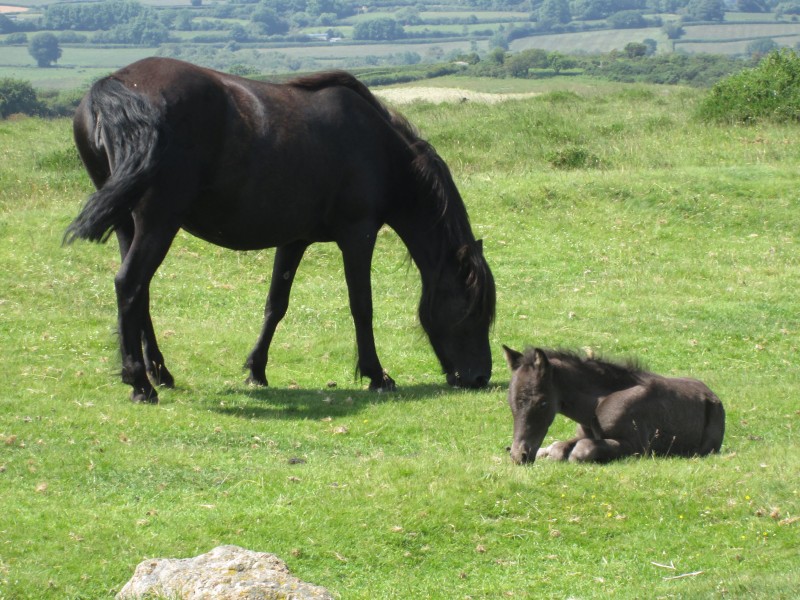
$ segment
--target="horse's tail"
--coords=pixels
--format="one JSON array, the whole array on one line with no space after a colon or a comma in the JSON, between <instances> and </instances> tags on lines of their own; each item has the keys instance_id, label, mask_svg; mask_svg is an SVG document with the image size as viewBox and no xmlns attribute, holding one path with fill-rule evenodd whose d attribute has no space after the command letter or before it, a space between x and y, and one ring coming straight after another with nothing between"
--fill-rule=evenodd
<instances>
[{"instance_id":1,"label":"horse's tail","mask_svg":"<svg viewBox=\"0 0 800 600\"><path fill-rule=\"evenodd\" d=\"M705 455L713 453L718 453L721 447L725 430L725 412L722 403L716 395L709 390L709 394L705 398L705 422L702 435L701 446L698 452L699 455Z\"/></svg>"},{"instance_id":2,"label":"horse's tail","mask_svg":"<svg viewBox=\"0 0 800 600\"><path fill-rule=\"evenodd\" d=\"M113 230L129 217L130 211L145 191L157 167L160 148L159 110L146 99L113 77L107 77L94 84L79 108L74 121L76 142L86 163L93 158L107 162L104 168L109 174L98 190L89 197L78 215L65 231L64 244L70 244L78 238L105 243Z\"/></svg>"}]
</instances>

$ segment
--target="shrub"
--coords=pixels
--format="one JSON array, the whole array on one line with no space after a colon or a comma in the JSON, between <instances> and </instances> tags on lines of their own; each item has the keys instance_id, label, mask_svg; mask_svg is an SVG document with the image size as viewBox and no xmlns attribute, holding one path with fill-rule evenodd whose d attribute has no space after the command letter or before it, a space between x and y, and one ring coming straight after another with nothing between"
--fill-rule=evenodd
<instances>
[{"instance_id":1,"label":"shrub","mask_svg":"<svg viewBox=\"0 0 800 600\"><path fill-rule=\"evenodd\" d=\"M30 82L14 79L6 78L0 80L0 118L5 118L10 115L20 113L30 115L37 115L42 113L43 109L43 105L39 100L33 87Z\"/></svg>"},{"instance_id":2,"label":"shrub","mask_svg":"<svg viewBox=\"0 0 800 600\"><path fill-rule=\"evenodd\" d=\"M7 36L4 43L7 45L28 45L28 37L26 33L20 32L15 32Z\"/></svg>"},{"instance_id":3,"label":"shrub","mask_svg":"<svg viewBox=\"0 0 800 600\"><path fill-rule=\"evenodd\" d=\"M399 39L405 37L405 31L401 24L390 18L377 18L371 20L363 21L356 24L353 30L353 39L358 40L377 40L386 41Z\"/></svg>"},{"instance_id":4,"label":"shrub","mask_svg":"<svg viewBox=\"0 0 800 600\"><path fill-rule=\"evenodd\" d=\"M757 67L743 71L718 82L700 104L697 116L706 121L737 123L753 123L760 120L766 120L776 122L790 122L800 120L800 58L794 51L784 48L767 55Z\"/></svg>"}]
</instances>

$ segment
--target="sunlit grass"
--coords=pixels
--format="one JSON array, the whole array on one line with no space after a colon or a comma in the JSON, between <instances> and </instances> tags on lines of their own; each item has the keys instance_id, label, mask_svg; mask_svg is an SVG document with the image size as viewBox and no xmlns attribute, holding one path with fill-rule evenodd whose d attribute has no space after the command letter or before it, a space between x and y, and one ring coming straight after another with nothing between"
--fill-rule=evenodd
<instances>
[{"instance_id":1,"label":"sunlit grass","mask_svg":"<svg viewBox=\"0 0 800 600\"><path fill-rule=\"evenodd\" d=\"M395 234L381 233L373 267L377 343L381 358L401 388L394 394L370 394L353 376L355 345L339 254L332 244L312 247L301 266L290 307L273 344L266 391L245 386L241 366L259 329L273 251L233 254L181 233L152 285L155 329L179 387L162 392L159 407L133 406L118 378L113 280L118 261L116 244L60 246L61 234L90 190L88 179L70 159L70 122L27 120L0 123L0 487L0 598L111 598L146 556L194 556L226 542L280 555L300 578L325 586L342 598L641 598L791 598L800 585L797 563L798 502L797 315L798 148L796 127L731 128L702 126L691 120L696 91L617 86L588 94L575 92L498 105L410 106L404 109L451 165L498 282L498 319L491 338L496 355L492 387L479 393L448 390L415 317L419 280ZM631 460L601 467L538 463L530 468L513 467L504 452L512 431L499 344L590 347L609 357L635 356L659 373L702 377L726 403L728 425L721 455L703 459ZM567 148L581 148L600 159L600 166L555 167L551 156ZM571 435L574 425L558 418L549 435L553 439Z\"/></svg>"}]
</instances>

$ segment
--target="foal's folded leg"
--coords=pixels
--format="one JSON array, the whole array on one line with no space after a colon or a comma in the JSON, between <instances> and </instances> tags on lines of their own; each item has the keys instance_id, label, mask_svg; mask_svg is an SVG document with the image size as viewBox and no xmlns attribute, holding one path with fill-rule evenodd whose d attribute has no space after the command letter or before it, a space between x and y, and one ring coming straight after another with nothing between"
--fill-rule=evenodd
<instances>
[{"instance_id":1,"label":"foal's folded leg","mask_svg":"<svg viewBox=\"0 0 800 600\"><path fill-rule=\"evenodd\" d=\"M541 448L537 451L536 459L547 458L551 460L563 461L568 459L573 449L577 439L565 441L557 441L547 447Z\"/></svg>"},{"instance_id":2,"label":"foal's folded leg","mask_svg":"<svg viewBox=\"0 0 800 600\"><path fill-rule=\"evenodd\" d=\"M562 461L570 459L571 454L578 442L589 437L589 433L582 425L578 425L576 431L575 437L565 441L558 441L545 448L541 448L537 452L536 458L548 458L552 460Z\"/></svg>"},{"instance_id":3,"label":"foal's folded leg","mask_svg":"<svg viewBox=\"0 0 800 600\"><path fill-rule=\"evenodd\" d=\"M569 460L573 462L596 462L600 463L607 462L627 456L633 455L635 452L631 446L626 442L614 439L593 439L586 438L578 440L569 456Z\"/></svg>"}]
</instances>

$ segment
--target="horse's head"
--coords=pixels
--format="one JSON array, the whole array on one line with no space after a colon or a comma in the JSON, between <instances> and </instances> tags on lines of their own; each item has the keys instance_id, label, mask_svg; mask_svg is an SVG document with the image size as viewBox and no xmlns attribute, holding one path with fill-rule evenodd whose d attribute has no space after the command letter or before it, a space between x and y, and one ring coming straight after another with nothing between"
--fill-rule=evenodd
<instances>
[{"instance_id":1,"label":"horse's head","mask_svg":"<svg viewBox=\"0 0 800 600\"><path fill-rule=\"evenodd\" d=\"M494 319L495 301L495 287L491 271L483 256L482 245L479 241L462 247L452 259L456 265L447 265L439 271L434 282L423 283L423 297L420 307L420 321L451 386L481 389L487 385L491 376L492 361L489 340L489 330Z\"/></svg>"},{"instance_id":2,"label":"horse's head","mask_svg":"<svg viewBox=\"0 0 800 600\"><path fill-rule=\"evenodd\" d=\"M510 452L511 460L518 464L533 463L549 427L554 419L558 409L557 396L554 390L551 364L544 352L538 348L523 354L503 345L505 357L512 374L508 395L508 399L513 417L513 440Z\"/></svg>"}]
</instances>

